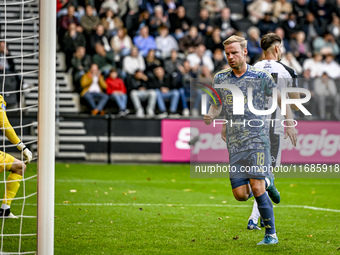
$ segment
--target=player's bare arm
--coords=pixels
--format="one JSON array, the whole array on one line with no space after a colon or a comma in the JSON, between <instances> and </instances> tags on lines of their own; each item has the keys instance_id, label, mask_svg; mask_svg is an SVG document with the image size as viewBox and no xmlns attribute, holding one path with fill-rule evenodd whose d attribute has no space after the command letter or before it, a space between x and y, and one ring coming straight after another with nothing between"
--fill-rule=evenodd
<instances>
[{"instance_id":1,"label":"player's bare arm","mask_svg":"<svg viewBox=\"0 0 340 255\"><path fill-rule=\"evenodd\" d=\"M287 126L285 130L285 134L284 138L285 140L288 136L295 148L296 147L297 139L297 132L294 126L294 123L291 108L289 105L286 105L286 116L285 114L286 124ZM280 107L281 109L281 94L279 90L277 92L277 100L278 104Z\"/></svg>"},{"instance_id":2,"label":"player's bare arm","mask_svg":"<svg viewBox=\"0 0 340 255\"><path fill-rule=\"evenodd\" d=\"M206 125L210 125L214 119L216 119L220 114L222 110L222 106L220 106L210 105L208 113L206 115L205 114L203 118Z\"/></svg>"},{"instance_id":3,"label":"player's bare arm","mask_svg":"<svg viewBox=\"0 0 340 255\"><path fill-rule=\"evenodd\" d=\"M226 124L223 124L221 132L221 137L224 142L227 142L226 137Z\"/></svg>"},{"instance_id":4,"label":"player's bare arm","mask_svg":"<svg viewBox=\"0 0 340 255\"><path fill-rule=\"evenodd\" d=\"M289 98L292 99L300 99L300 93L294 92L290 93L288 93ZM300 109L294 104L291 104L290 107L292 110L297 111Z\"/></svg>"}]
</instances>

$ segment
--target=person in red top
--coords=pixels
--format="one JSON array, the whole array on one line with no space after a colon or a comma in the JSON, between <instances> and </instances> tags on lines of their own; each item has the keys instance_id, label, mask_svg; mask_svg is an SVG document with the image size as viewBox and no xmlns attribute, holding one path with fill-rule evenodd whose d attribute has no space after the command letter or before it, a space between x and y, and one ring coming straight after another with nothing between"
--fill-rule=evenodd
<instances>
[{"instance_id":1,"label":"person in red top","mask_svg":"<svg viewBox=\"0 0 340 255\"><path fill-rule=\"evenodd\" d=\"M119 113L120 116L124 116L128 114L130 110L126 109L127 99L126 88L123 80L119 78L118 79L118 74L116 69L111 69L108 77L106 80L107 85L107 89L106 91L108 95L110 95L111 100L115 100L120 110Z\"/></svg>"}]
</instances>

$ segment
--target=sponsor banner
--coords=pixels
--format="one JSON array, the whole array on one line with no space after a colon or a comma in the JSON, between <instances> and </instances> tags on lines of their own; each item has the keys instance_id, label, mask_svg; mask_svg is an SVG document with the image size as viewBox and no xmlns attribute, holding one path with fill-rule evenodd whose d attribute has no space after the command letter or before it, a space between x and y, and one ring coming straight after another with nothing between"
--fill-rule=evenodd
<instances>
[{"instance_id":1,"label":"sponsor banner","mask_svg":"<svg viewBox=\"0 0 340 255\"><path fill-rule=\"evenodd\" d=\"M190 162L190 160L197 162L228 162L229 157L226 149L226 145L221 138L221 124L214 127L212 125L208 126L201 120L162 120L161 129L163 142L161 147L162 161L167 162ZM298 121L296 128L298 132L298 142L296 148L292 146L289 138L285 139L282 145L282 163L326 163L331 164L340 163L340 122L324 121Z\"/></svg>"}]
</instances>

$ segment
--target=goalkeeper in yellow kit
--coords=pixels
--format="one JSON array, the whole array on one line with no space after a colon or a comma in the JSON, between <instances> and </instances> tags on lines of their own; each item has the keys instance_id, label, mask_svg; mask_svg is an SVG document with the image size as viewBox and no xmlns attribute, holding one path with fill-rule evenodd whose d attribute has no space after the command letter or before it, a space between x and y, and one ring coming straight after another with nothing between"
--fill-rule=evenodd
<instances>
[{"instance_id":1,"label":"goalkeeper in yellow kit","mask_svg":"<svg viewBox=\"0 0 340 255\"><path fill-rule=\"evenodd\" d=\"M2 131L11 143L15 144L19 151L22 151L25 159L25 162L23 162L15 158L11 155L0 151L0 174L5 170L11 172L8 177L6 184L6 188L5 193L2 204L0 210L0 218L18 218L11 213L10 208L11 203L14 198L15 197L20 186L20 183L26 168L26 163L29 164L32 159L32 154L30 150L21 142L12 126L11 125L7 117L6 110L6 103L0 94L0 127Z\"/></svg>"}]
</instances>

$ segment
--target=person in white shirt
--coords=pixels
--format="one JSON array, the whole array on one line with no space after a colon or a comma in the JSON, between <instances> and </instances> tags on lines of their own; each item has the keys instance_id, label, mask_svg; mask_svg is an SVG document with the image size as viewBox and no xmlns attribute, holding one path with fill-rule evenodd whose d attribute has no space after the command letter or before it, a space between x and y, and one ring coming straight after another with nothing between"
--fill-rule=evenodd
<instances>
[{"instance_id":1,"label":"person in white shirt","mask_svg":"<svg viewBox=\"0 0 340 255\"><path fill-rule=\"evenodd\" d=\"M328 76L327 72L323 72L322 76L314 81L314 89L316 97L318 104L320 119L322 120L326 119L326 110L327 102L331 102L332 107L334 107L333 109L333 113L336 119L340 121L340 113L339 115L340 108L340 96L337 92L337 89L334 81Z\"/></svg>"},{"instance_id":2,"label":"person in white shirt","mask_svg":"<svg viewBox=\"0 0 340 255\"><path fill-rule=\"evenodd\" d=\"M284 64L289 67L295 70L298 75L300 75L302 72L302 67L298 61L294 56L292 52L287 52L286 54L282 56L281 63Z\"/></svg>"},{"instance_id":3,"label":"person in white shirt","mask_svg":"<svg viewBox=\"0 0 340 255\"><path fill-rule=\"evenodd\" d=\"M165 58L170 56L172 50L175 49L177 52L178 50L178 44L174 37L170 35L169 34L169 30L166 26L162 26L159 30L159 36L156 37L156 42L157 48L161 53L162 58L165 59Z\"/></svg>"},{"instance_id":4,"label":"person in white shirt","mask_svg":"<svg viewBox=\"0 0 340 255\"><path fill-rule=\"evenodd\" d=\"M137 70L144 71L146 67L145 68L145 63L144 59L140 53L139 55L139 51L138 48L134 46L134 47L131 48L131 52L129 56L126 56L123 60L123 71L127 73L127 74L134 75Z\"/></svg>"},{"instance_id":5,"label":"person in white shirt","mask_svg":"<svg viewBox=\"0 0 340 255\"><path fill-rule=\"evenodd\" d=\"M303 63L303 70L310 70L310 74L311 78L321 77L323 67L322 60L322 56L319 52L315 52L314 51L313 56L314 57L306 59Z\"/></svg>"},{"instance_id":6,"label":"person in white shirt","mask_svg":"<svg viewBox=\"0 0 340 255\"><path fill-rule=\"evenodd\" d=\"M334 56L332 54L328 54L327 56L326 54L325 60L322 64L322 66L321 73L326 72L328 76L332 79L335 79L340 78L340 65L334 60Z\"/></svg>"},{"instance_id":7,"label":"person in white shirt","mask_svg":"<svg viewBox=\"0 0 340 255\"><path fill-rule=\"evenodd\" d=\"M207 66L207 67L211 73L214 69L214 65L212 59L207 55L205 55L206 49L205 45L201 44L197 46L195 53L192 53L187 56L187 60L188 60L193 70L197 70L200 71L203 66Z\"/></svg>"}]
</instances>

